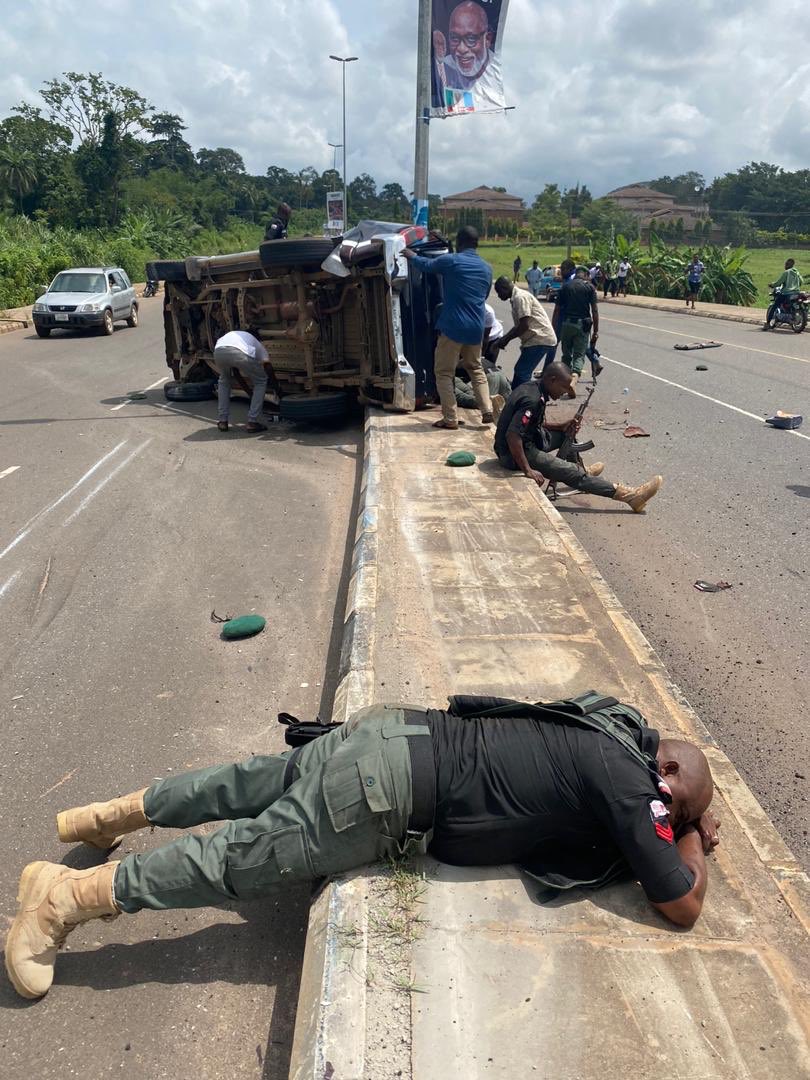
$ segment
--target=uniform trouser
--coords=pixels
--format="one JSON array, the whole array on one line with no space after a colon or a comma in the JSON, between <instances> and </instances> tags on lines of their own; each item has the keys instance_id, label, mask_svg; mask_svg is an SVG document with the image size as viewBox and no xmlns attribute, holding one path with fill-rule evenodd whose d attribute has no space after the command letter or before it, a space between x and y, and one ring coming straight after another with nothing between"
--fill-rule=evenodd
<instances>
[{"instance_id":1,"label":"uniform trouser","mask_svg":"<svg viewBox=\"0 0 810 1080\"><path fill-rule=\"evenodd\" d=\"M552 452L560 448L565 437L565 433L556 431L550 432L544 429L543 434L544 450L532 444L523 444L527 460L531 468L549 479L585 493L613 499L616 489L616 485L599 477L589 477L581 466L558 457ZM518 468L510 454L499 455L499 460L502 466L513 471Z\"/></svg>"},{"instance_id":2,"label":"uniform trouser","mask_svg":"<svg viewBox=\"0 0 810 1080\"><path fill-rule=\"evenodd\" d=\"M215 347L213 358L214 365L219 373L218 392L218 421L227 421L229 416L232 381L232 369L236 368L253 386L248 415L248 422L256 422L261 414L268 382L268 376L261 362L248 356L239 349L233 346Z\"/></svg>"},{"instance_id":3,"label":"uniform trouser","mask_svg":"<svg viewBox=\"0 0 810 1080\"><path fill-rule=\"evenodd\" d=\"M553 361L557 346L556 342L553 346L536 345L521 348L518 360L514 370L511 386L513 390L518 386L531 380L533 373L538 366L543 362L543 370Z\"/></svg>"},{"instance_id":4,"label":"uniform trouser","mask_svg":"<svg viewBox=\"0 0 810 1080\"><path fill-rule=\"evenodd\" d=\"M190 772L167 779L147 789L143 809L151 825L184 829L210 821L228 820L228 824L209 834L188 834L148 853L129 855L122 860L115 875L114 896L123 911L205 906L259 897L288 882L307 880L356 868L401 849L411 811L412 791L409 737L430 737L428 726L405 726L403 712L393 707L363 709L339 728L295 751Z\"/></svg>"},{"instance_id":5,"label":"uniform trouser","mask_svg":"<svg viewBox=\"0 0 810 1080\"><path fill-rule=\"evenodd\" d=\"M476 404L482 415L493 412L489 390L481 359L481 343L473 345L457 343L443 334L439 336L434 355L434 372L444 420L451 423L456 423L458 418L454 384L455 371L459 363L468 372Z\"/></svg>"},{"instance_id":6,"label":"uniform trouser","mask_svg":"<svg viewBox=\"0 0 810 1080\"><path fill-rule=\"evenodd\" d=\"M562 360L578 377L582 374L590 338L589 332L583 328L582 323L564 321L560 330L560 339L562 346Z\"/></svg>"},{"instance_id":7,"label":"uniform trouser","mask_svg":"<svg viewBox=\"0 0 810 1080\"><path fill-rule=\"evenodd\" d=\"M486 371L486 377L491 397L495 395L501 395L506 400L512 391L509 381L502 371ZM457 377L454 381L454 389L457 405L462 408L472 409L476 407L476 403L471 384L467 383Z\"/></svg>"}]
</instances>

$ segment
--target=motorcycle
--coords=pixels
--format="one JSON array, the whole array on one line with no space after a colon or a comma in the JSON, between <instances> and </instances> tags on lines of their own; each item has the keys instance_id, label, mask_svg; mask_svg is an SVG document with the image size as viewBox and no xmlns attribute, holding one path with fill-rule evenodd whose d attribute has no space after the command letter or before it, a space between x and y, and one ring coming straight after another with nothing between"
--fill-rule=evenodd
<instances>
[{"instance_id":1,"label":"motorcycle","mask_svg":"<svg viewBox=\"0 0 810 1080\"><path fill-rule=\"evenodd\" d=\"M156 280L151 280L147 280L143 294L144 299L145 298L153 297L157 295L159 288L159 282Z\"/></svg>"},{"instance_id":2,"label":"motorcycle","mask_svg":"<svg viewBox=\"0 0 810 1080\"><path fill-rule=\"evenodd\" d=\"M808 319L808 301L810 301L810 294L802 292L788 296L783 296L780 289L772 290L772 300L767 310L765 322L763 329L767 330L774 329L779 326L789 326L794 333L801 333L805 329Z\"/></svg>"}]
</instances>

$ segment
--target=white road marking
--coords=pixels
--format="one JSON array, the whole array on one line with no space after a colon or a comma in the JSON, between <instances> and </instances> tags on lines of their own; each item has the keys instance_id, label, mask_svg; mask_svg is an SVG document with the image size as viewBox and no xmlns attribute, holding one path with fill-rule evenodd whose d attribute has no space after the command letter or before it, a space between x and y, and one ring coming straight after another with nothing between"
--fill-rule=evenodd
<instances>
[{"instance_id":1,"label":"white road marking","mask_svg":"<svg viewBox=\"0 0 810 1080\"><path fill-rule=\"evenodd\" d=\"M73 494L77 489L126 444L127 440L123 440L94 464L83 476L56 500L36 513L23 527L6 547L0 553L0 559L4 558L11 551L28 535L35 524L56 508Z\"/></svg>"},{"instance_id":2,"label":"white road marking","mask_svg":"<svg viewBox=\"0 0 810 1080\"><path fill-rule=\"evenodd\" d=\"M639 328L644 328L674 336L678 336L693 340L698 340L694 334L687 334L649 325L626 320L617 319L604 316L599 320ZM759 353L765 355L810 364L810 359L777 353L748 345L717 340L720 344L746 351Z\"/></svg>"},{"instance_id":3,"label":"white road marking","mask_svg":"<svg viewBox=\"0 0 810 1080\"><path fill-rule=\"evenodd\" d=\"M755 420L759 423L764 425L765 421L762 416L743 409L739 407L697 391L660 376L651 373L617 360L611 360L610 363L645 376L703 399ZM786 433L803 439L810 440L810 436L794 429L787 429Z\"/></svg>"},{"instance_id":4,"label":"white road marking","mask_svg":"<svg viewBox=\"0 0 810 1080\"><path fill-rule=\"evenodd\" d=\"M11 466L0 472L0 479L12 474L21 468L17 465L15 466Z\"/></svg>"},{"instance_id":5,"label":"white road marking","mask_svg":"<svg viewBox=\"0 0 810 1080\"><path fill-rule=\"evenodd\" d=\"M0 598L2 598L9 589L20 576L22 571L20 570L16 570L7 581L0 586Z\"/></svg>"},{"instance_id":6,"label":"white road marking","mask_svg":"<svg viewBox=\"0 0 810 1080\"><path fill-rule=\"evenodd\" d=\"M138 456L153 439L150 438L136 448L125 458L103 479L84 498L76 509L63 523L63 527L67 526L77 518L101 490L137 456Z\"/></svg>"},{"instance_id":7,"label":"white road marking","mask_svg":"<svg viewBox=\"0 0 810 1080\"><path fill-rule=\"evenodd\" d=\"M162 385L169 380L169 376L167 375L149 386L145 388L141 392L145 393ZM139 403L137 399L129 399L112 407L110 411L117 411L125 407L126 405Z\"/></svg>"}]
</instances>

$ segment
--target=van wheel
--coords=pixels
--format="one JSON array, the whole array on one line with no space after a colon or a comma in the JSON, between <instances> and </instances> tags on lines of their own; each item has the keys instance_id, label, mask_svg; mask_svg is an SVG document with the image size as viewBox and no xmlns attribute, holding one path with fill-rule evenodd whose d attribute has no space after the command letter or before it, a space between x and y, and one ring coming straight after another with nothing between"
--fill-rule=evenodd
<instances>
[{"instance_id":1,"label":"van wheel","mask_svg":"<svg viewBox=\"0 0 810 1080\"><path fill-rule=\"evenodd\" d=\"M110 337L114 332L114 321L111 309L107 309L104 314L104 319L102 329L103 334Z\"/></svg>"},{"instance_id":2,"label":"van wheel","mask_svg":"<svg viewBox=\"0 0 810 1080\"><path fill-rule=\"evenodd\" d=\"M138 326L139 317L137 304L133 304L131 308L130 314L126 321L127 321L127 327L134 328Z\"/></svg>"},{"instance_id":3,"label":"van wheel","mask_svg":"<svg viewBox=\"0 0 810 1080\"><path fill-rule=\"evenodd\" d=\"M303 393L292 394L282 397L279 405L281 417L289 420L310 421L338 420L345 416L349 408L350 399L348 394L344 391L323 393L314 395Z\"/></svg>"},{"instance_id":4,"label":"van wheel","mask_svg":"<svg viewBox=\"0 0 810 1080\"><path fill-rule=\"evenodd\" d=\"M166 400L174 402L191 401L202 401L214 399L217 395L217 381L212 379L201 382L170 381L164 384L164 396Z\"/></svg>"}]
</instances>

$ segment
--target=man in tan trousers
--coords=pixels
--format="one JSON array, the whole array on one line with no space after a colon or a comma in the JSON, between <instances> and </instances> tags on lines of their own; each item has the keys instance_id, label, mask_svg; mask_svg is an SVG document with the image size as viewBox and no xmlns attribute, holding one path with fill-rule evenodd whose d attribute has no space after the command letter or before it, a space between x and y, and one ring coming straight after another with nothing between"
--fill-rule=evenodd
<instances>
[{"instance_id":1,"label":"man in tan trousers","mask_svg":"<svg viewBox=\"0 0 810 1080\"><path fill-rule=\"evenodd\" d=\"M437 325L440 334L434 356L434 372L443 415L433 426L455 431L459 426L454 381L456 369L459 365L468 372L473 393L484 424L490 424L494 420L489 389L481 358L485 316L485 302L492 286L492 270L477 252L478 234L472 226L464 226L457 232L456 252L432 258L422 257L407 247L403 253L414 268L442 277L444 301Z\"/></svg>"}]
</instances>

